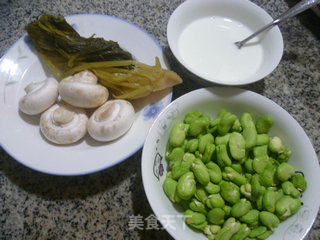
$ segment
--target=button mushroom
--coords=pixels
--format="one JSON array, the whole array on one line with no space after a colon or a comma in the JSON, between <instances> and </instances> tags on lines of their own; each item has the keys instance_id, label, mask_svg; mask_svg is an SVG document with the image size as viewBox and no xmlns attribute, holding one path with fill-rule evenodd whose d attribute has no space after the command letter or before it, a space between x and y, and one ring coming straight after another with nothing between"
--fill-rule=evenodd
<instances>
[{"instance_id":1,"label":"button mushroom","mask_svg":"<svg viewBox=\"0 0 320 240\"><path fill-rule=\"evenodd\" d=\"M74 107L63 103L59 103L54 105L42 114L40 120L40 127L41 131L46 138L51 141L58 144L68 144L73 143L77 141L83 137L86 133L86 129L88 118L84 110L79 108Z\"/></svg>"},{"instance_id":2,"label":"button mushroom","mask_svg":"<svg viewBox=\"0 0 320 240\"><path fill-rule=\"evenodd\" d=\"M54 104L58 96L58 81L53 78L48 78L43 81L39 82L33 82L27 85L25 88L26 95L21 98L19 102L19 109L23 112L30 115L35 115L40 113L44 111Z\"/></svg>"},{"instance_id":3,"label":"button mushroom","mask_svg":"<svg viewBox=\"0 0 320 240\"><path fill-rule=\"evenodd\" d=\"M129 130L133 123L135 116L135 112L133 107L131 103L125 100L110 100L96 110L92 115L89 120L88 125L88 131L91 137L98 141L103 141L103 142L115 140L124 134Z\"/></svg>"},{"instance_id":4,"label":"button mushroom","mask_svg":"<svg viewBox=\"0 0 320 240\"><path fill-rule=\"evenodd\" d=\"M66 102L72 105L77 107L88 108L93 108L98 107L107 101L109 94L108 89L97 83L97 77L91 72L86 70L78 73L72 76L65 78L60 82L59 87L59 92L62 99Z\"/></svg>"}]
</instances>

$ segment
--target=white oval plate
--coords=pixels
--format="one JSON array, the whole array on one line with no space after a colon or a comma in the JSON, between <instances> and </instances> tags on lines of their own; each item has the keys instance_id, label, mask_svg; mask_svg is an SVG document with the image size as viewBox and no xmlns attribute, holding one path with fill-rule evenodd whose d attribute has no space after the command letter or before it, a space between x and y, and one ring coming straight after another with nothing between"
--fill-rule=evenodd
<instances>
[{"instance_id":1,"label":"white oval plate","mask_svg":"<svg viewBox=\"0 0 320 240\"><path fill-rule=\"evenodd\" d=\"M307 190L303 192L301 200L303 204L297 213L280 224L275 230L268 240L302 240L310 229L317 215L320 203L320 193L319 189L320 175L320 170L317 156L309 139L303 129L291 115L274 102L256 93L246 90L234 88L228 88L217 87L213 88L204 88L187 93L174 101L161 112L151 127L144 145L142 156L142 175L144 188L149 202L155 214L167 231L177 240L207 240L206 236L199 232L194 231L185 225L182 217L184 213L169 201L164 192L162 186L167 170L167 163L164 158L166 146L172 126L176 123L183 121L185 114L192 110L199 110L212 117L216 117L219 111L224 108L239 116L244 112L250 112L255 120L260 116L265 115L270 116L274 121L274 125L269 134L272 136L279 136L283 141L286 146L292 150L292 155L289 161L297 171L302 171L305 175L308 185Z\"/></svg>"},{"instance_id":2,"label":"white oval plate","mask_svg":"<svg viewBox=\"0 0 320 240\"><path fill-rule=\"evenodd\" d=\"M50 143L43 138L39 130L39 116L28 116L18 111L18 99L24 95L24 86L33 81L40 81L53 74L40 62L35 50L32 45L28 36L24 34L7 52L0 60L0 144L11 156L24 165L41 172L58 175L77 175L90 173L110 167L128 158L142 147L149 129L155 118L162 109L171 102L172 93L170 89L152 94L152 96L132 102L136 111L136 119L131 129L124 136L117 140L109 143L100 143L95 141L88 136L73 145L60 146ZM122 19L106 15L90 14L69 15L65 18L81 36L89 37L94 34L107 40L117 41L121 47L131 52L137 60L154 66L156 56L158 56L163 67L166 67L164 56L161 47L146 31L133 24Z\"/></svg>"}]
</instances>

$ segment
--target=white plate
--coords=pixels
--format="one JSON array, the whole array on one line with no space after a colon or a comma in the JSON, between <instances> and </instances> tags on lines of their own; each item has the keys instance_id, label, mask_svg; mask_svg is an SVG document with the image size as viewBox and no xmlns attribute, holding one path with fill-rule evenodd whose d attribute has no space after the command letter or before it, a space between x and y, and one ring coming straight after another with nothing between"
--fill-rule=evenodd
<instances>
[{"instance_id":1,"label":"white plate","mask_svg":"<svg viewBox=\"0 0 320 240\"><path fill-rule=\"evenodd\" d=\"M2 147L14 158L21 163L33 169L46 173L60 175L77 175L90 173L110 167L128 158L142 147L149 129L158 113L171 102L172 93L170 89L150 95L150 97L133 102L136 112L136 119L131 129L122 138L110 143L100 143L93 140L87 135L84 139L74 144L65 146L58 146L50 143L43 138L39 130L39 116L31 117L18 111L18 99L24 95L24 86L33 81L40 81L53 74L41 64L28 36L24 34L7 52L0 61L0 142ZM88 37L94 34L107 40L118 41L121 47L131 52L137 60L154 66L156 56L158 56L163 67L166 67L161 47L146 31L133 24L126 21L112 16L92 14L66 16L67 20L81 36Z\"/></svg>"},{"instance_id":2,"label":"white plate","mask_svg":"<svg viewBox=\"0 0 320 240\"><path fill-rule=\"evenodd\" d=\"M311 227L317 215L320 203L320 193L319 189L320 175L320 170L317 156L309 139L302 128L291 115L274 102L256 93L247 90L243 90L235 88L227 88L218 87L214 88L200 89L186 94L175 100L161 112L150 129L143 149L142 158L142 175L144 188L149 202L155 214L167 231L177 240L207 240L206 236L185 226L182 218L183 212L179 211L170 201L164 193L162 186L167 170L167 163L164 157L166 146L171 128L175 123L183 121L185 114L192 110L199 110L215 118L220 110L224 108L239 116L244 112L250 112L255 120L259 116L266 115L270 116L274 121L274 125L271 129L270 136L279 136L287 147L292 150L292 155L288 162L293 165L297 171L302 171L305 175L308 185L307 190L303 192L301 200L303 204L297 213L280 224L275 230L268 240L300 240L304 238Z\"/></svg>"}]
</instances>

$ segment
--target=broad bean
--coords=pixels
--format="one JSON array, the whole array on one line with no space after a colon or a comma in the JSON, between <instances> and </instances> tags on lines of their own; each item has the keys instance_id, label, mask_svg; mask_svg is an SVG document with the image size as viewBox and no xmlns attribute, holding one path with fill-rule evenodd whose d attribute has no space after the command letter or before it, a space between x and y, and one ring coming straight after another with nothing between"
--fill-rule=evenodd
<instances>
[{"instance_id":1,"label":"broad bean","mask_svg":"<svg viewBox=\"0 0 320 240\"><path fill-rule=\"evenodd\" d=\"M199 118L198 118L191 122L189 127L188 134L189 136L194 137L198 136L200 134L204 133L206 129L209 125L210 123L210 119L208 119L208 117L203 116Z\"/></svg>"},{"instance_id":2,"label":"broad bean","mask_svg":"<svg viewBox=\"0 0 320 240\"><path fill-rule=\"evenodd\" d=\"M210 194L215 194L220 192L220 186L212 183L213 182L209 182L205 187L204 185L204 189Z\"/></svg>"},{"instance_id":3,"label":"broad bean","mask_svg":"<svg viewBox=\"0 0 320 240\"><path fill-rule=\"evenodd\" d=\"M208 134L203 135L199 137L199 144L198 148L200 153L203 154L207 145L208 144L212 144L214 142L214 138L212 134L208 133Z\"/></svg>"},{"instance_id":4,"label":"broad bean","mask_svg":"<svg viewBox=\"0 0 320 240\"><path fill-rule=\"evenodd\" d=\"M194 175L198 181L200 183L205 186L206 185L209 183L210 179L210 177L206 167L203 162L199 159L195 159L192 164L191 167L191 169L194 174Z\"/></svg>"},{"instance_id":5,"label":"broad bean","mask_svg":"<svg viewBox=\"0 0 320 240\"><path fill-rule=\"evenodd\" d=\"M257 136L257 140L256 144L257 146L268 145L269 143L269 135L267 134L258 134Z\"/></svg>"},{"instance_id":6,"label":"broad bean","mask_svg":"<svg viewBox=\"0 0 320 240\"><path fill-rule=\"evenodd\" d=\"M201 160L205 163L206 163L210 162L215 151L215 145L211 143L208 143L205 148L205 150Z\"/></svg>"},{"instance_id":7,"label":"broad bean","mask_svg":"<svg viewBox=\"0 0 320 240\"><path fill-rule=\"evenodd\" d=\"M307 187L307 183L305 179L302 175L298 174L294 174L291 179L292 184L293 182L294 187L298 189L300 192L305 191Z\"/></svg>"},{"instance_id":8,"label":"broad bean","mask_svg":"<svg viewBox=\"0 0 320 240\"><path fill-rule=\"evenodd\" d=\"M240 196L239 187L232 183L231 182L221 181L220 186L220 193L224 200L230 203L230 204L234 204L238 202L240 200Z\"/></svg>"},{"instance_id":9,"label":"broad bean","mask_svg":"<svg viewBox=\"0 0 320 240\"><path fill-rule=\"evenodd\" d=\"M194 178L194 174L191 172L187 172L179 178L177 186L177 193L180 198L186 200L190 199L194 194L196 190L196 182Z\"/></svg>"},{"instance_id":10,"label":"broad bean","mask_svg":"<svg viewBox=\"0 0 320 240\"><path fill-rule=\"evenodd\" d=\"M263 196L263 209L264 209L269 212L273 213L275 211L276 197L276 192L273 190L266 190Z\"/></svg>"},{"instance_id":11,"label":"broad bean","mask_svg":"<svg viewBox=\"0 0 320 240\"><path fill-rule=\"evenodd\" d=\"M207 169L210 177L210 180L214 183L220 183L222 179L222 175L220 167L215 163L214 162L210 162L206 164Z\"/></svg>"},{"instance_id":12,"label":"broad bean","mask_svg":"<svg viewBox=\"0 0 320 240\"><path fill-rule=\"evenodd\" d=\"M251 226L257 226L259 223L259 213L261 212L257 211L259 210L253 209L251 210L247 213L245 215L241 216L239 220L242 222L243 222Z\"/></svg>"},{"instance_id":13,"label":"broad bean","mask_svg":"<svg viewBox=\"0 0 320 240\"><path fill-rule=\"evenodd\" d=\"M208 221L216 225L220 225L223 224L225 216L225 213L223 209L219 208L214 208L210 210L207 215L208 219Z\"/></svg>"},{"instance_id":14,"label":"broad bean","mask_svg":"<svg viewBox=\"0 0 320 240\"><path fill-rule=\"evenodd\" d=\"M294 167L290 164L286 163L281 163L278 167L276 172L277 176L278 179L283 182L288 180L294 175L295 171Z\"/></svg>"},{"instance_id":15,"label":"broad bean","mask_svg":"<svg viewBox=\"0 0 320 240\"><path fill-rule=\"evenodd\" d=\"M246 146L245 144L247 150L255 146L257 141L257 132L255 126L255 125L250 114L248 113L243 113L240 119L240 122L242 126L243 130L242 134L245 140Z\"/></svg>"},{"instance_id":16,"label":"broad bean","mask_svg":"<svg viewBox=\"0 0 320 240\"><path fill-rule=\"evenodd\" d=\"M261 211L263 212L260 212L259 218L262 224L269 228L272 232L274 229L274 228L278 227L278 226L280 222L279 218L274 214L270 212L265 211Z\"/></svg>"},{"instance_id":17,"label":"broad bean","mask_svg":"<svg viewBox=\"0 0 320 240\"><path fill-rule=\"evenodd\" d=\"M252 209L251 202L246 199L241 199L241 200L233 205L231 209L231 216L238 218L246 214Z\"/></svg>"},{"instance_id":18,"label":"broad bean","mask_svg":"<svg viewBox=\"0 0 320 240\"><path fill-rule=\"evenodd\" d=\"M195 196L199 201L205 204L208 196L203 186L199 185L196 186Z\"/></svg>"},{"instance_id":19,"label":"broad bean","mask_svg":"<svg viewBox=\"0 0 320 240\"><path fill-rule=\"evenodd\" d=\"M206 202L206 204L210 209L217 208L223 208L225 206L225 202L224 200L218 192L217 194L213 194L208 196L208 198Z\"/></svg>"},{"instance_id":20,"label":"broad bean","mask_svg":"<svg viewBox=\"0 0 320 240\"><path fill-rule=\"evenodd\" d=\"M219 124L217 129L219 134L222 135L224 135L228 133L232 127L237 118L235 115L228 112L222 116Z\"/></svg>"},{"instance_id":21,"label":"broad bean","mask_svg":"<svg viewBox=\"0 0 320 240\"><path fill-rule=\"evenodd\" d=\"M186 133L188 130L190 125L181 123L176 123L173 127L170 133L169 142L169 144L173 147L181 147L184 142L186 137Z\"/></svg>"},{"instance_id":22,"label":"broad bean","mask_svg":"<svg viewBox=\"0 0 320 240\"><path fill-rule=\"evenodd\" d=\"M195 152L198 148L199 140L195 138L196 139L193 139L189 140L186 144L186 148L185 146L186 151L191 153Z\"/></svg>"},{"instance_id":23,"label":"broad bean","mask_svg":"<svg viewBox=\"0 0 320 240\"><path fill-rule=\"evenodd\" d=\"M218 163L220 167L229 166L233 163L232 162L228 155L227 149L226 145L220 145L216 146L216 151L217 163Z\"/></svg>"},{"instance_id":24,"label":"broad bean","mask_svg":"<svg viewBox=\"0 0 320 240\"><path fill-rule=\"evenodd\" d=\"M241 224L240 230L235 234L232 236L230 240L244 240L248 235L249 237L249 235L251 231L249 227L248 228L246 224Z\"/></svg>"},{"instance_id":25,"label":"broad bean","mask_svg":"<svg viewBox=\"0 0 320 240\"><path fill-rule=\"evenodd\" d=\"M238 222L233 218L230 218L226 220L223 227L217 234L215 240L230 240L231 237L240 230L241 224Z\"/></svg>"},{"instance_id":26,"label":"broad bean","mask_svg":"<svg viewBox=\"0 0 320 240\"><path fill-rule=\"evenodd\" d=\"M295 188L292 182L288 181L284 182L283 182L281 186L282 186L282 191L283 189L284 194L292 196L294 198L298 198L300 195L300 191Z\"/></svg>"},{"instance_id":27,"label":"broad bean","mask_svg":"<svg viewBox=\"0 0 320 240\"><path fill-rule=\"evenodd\" d=\"M284 147L280 138L276 136L272 138L271 138L269 142L268 148L271 152L276 153L281 153L284 149Z\"/></svg>"},{"instance_id":28,"label":"broad bean","mask_svg":"<svg viewBox=\"0 0 320 240\"><path fill-rule=\"evenodd\" d=\"M236 132L234 132L230 134L229 145L231 155L234 159L239 161L243 159L245 156L245 141L243 137L240 133Z\"/></svg>"},{"instance_id":29,"label":"broad bean","mask_svg":"<svg viewBox=\"0 0 320 240\"><path fill-rule=\"evenodd\" d=\"M176 190L178 182L173 179L169 177L166 177L165 181L163 183L163 188L165 193L169 199L170 201L175 202L179 202L180 198L177 195L177 194Z\"/></svg>"},{"instance_id":30,"label":"broad bean","mask_svg":"<svg viewBox=\"0 0 320 240\"><path fill-rule=\"evenodd\" d=\"M276 213L280 220L284 220L291 216L295 213L297 212L301 205L301 203L299 199L298 198L294 198L284 195L286 196L281 197L276 203Z\"/></svg>"},{"instance_id":31,"label":"broad bean","mask_svg":"<svg viewBox=\"0 0 320 240\"><path fill-rule=\"evenodd\" d=\"M179 165L181 162L185 153L183 149L184 148L177 147L179 148L174 148L171 152L167 157L167 158L169 161L169 167L171 168L175 165Z\"/></svg>"},{"instance_id":32,"label":"broad bean","mask_svg":"<svg viewBox=\"0 0 320 240\"><path fill-rule=\"evenodd\" d=\"M189 207L192 211L199 212L205 214L207 214L206 208L204 204L196 199L195 198L189 203Z\"/></svg>"},{"instance_id":33,"label":"broad bean","mask_svg":"<svg viewBox=\"0 0 320 240\"><path fill-rule=\"evenodd\" d=\"M239 186L240 186L246 183L247 181L245 177L233 169L234 168L229 167L225 167L225 168L224 172L226 173L226 177L231 181Z\"/></svg>"},{"instance_id":34,"label":"broad bean","mask_svg":"<svg viewBox=\"0 0 320 240\"><path fill-rule=\"evenodd\" d=\"M203 116L203 113L201 111L195 110L193 111L191 111L186 114L184 120L185 123L189 124L195 120Z\"/></svg>"},{"instance_id":35,"label":"broad bean","mask_svg":"<svg viewBox=\"0 0 320 240\"><path fill-rule=\"evenodd\" d=\"M273 121L270 117L266 116L262 116L264 117L261 117L257 120L256 125L257 132L260 134L264 134L268 133L269 130L272 126L274 122Z\"/></svg>"},{"instance_id":36,"label":"broad bean","mask_svg":"<svg viewBox=\"0 0 320 240\"><path fill-rule=\"evenodd\" d=\"M217 136L215 139L215 145L227 145L229 142L230 136L231 134L229 133L223 136Z\"/></svg>"},{"instance_id":37,"label":"broad bean","mask_svg":"<svg viewBox=\"0 0 320 240\"><path fill-rule=\"evenodd\" d=\"M199 229L203 230L207 225L208 224L206 220L206 216L204 214L197 212L195 212L189 209L185 211L184 216L186 224L193 227L197 229Z\"/></svg>"}]
</instances>

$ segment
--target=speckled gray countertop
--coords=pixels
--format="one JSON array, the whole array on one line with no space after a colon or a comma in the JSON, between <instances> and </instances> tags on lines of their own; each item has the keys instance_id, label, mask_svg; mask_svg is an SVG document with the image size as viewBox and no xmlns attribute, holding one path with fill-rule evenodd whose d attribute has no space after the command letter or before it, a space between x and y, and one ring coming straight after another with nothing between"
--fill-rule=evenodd
<instances>
[{"instance_id":1,"label":"speckled gray countertop","mask_svg":"<svg viewBox=\"0 0 320 240\"><path fill-rule=\"evenodd\" d=\"M129 215L141 215L147 218L152 212L144 193L141 177L140 164L141 151L122 163L107 170L86 176L74 177L59 177L42 174L31 170L21 165L9 156L0 147L0 239L171 239L168 233L163 230L128 230ZM285 49L283 58L277 69L265 79L257 83L245 87L261 94L273 100L289 112L302 126L310 138L319 157L320 151L320 20L309 11L285 23L281 27L284 39ZM195 77L187 72L176 63L169 50L166 38L166 27L169 16L183 0L60 0L52 0L48 1L40 0L0 0L0 57L24 32L24 25L46 12L65 15L79 13L102 13L116 16L127 19L145 29L157 39L168 56L171 67L181 75L185 83L174 88L174 98L194 89L201 88L199 84L191 80ZM270 0L254 0L274 17L293 5L296 1ZM320 214L308 235L307 239L320 239Z\"/></svg>"}]
</instances>

